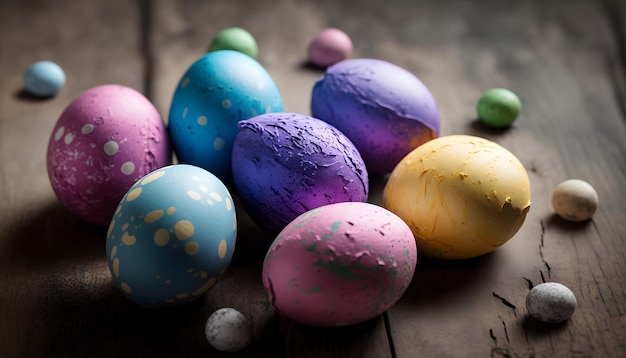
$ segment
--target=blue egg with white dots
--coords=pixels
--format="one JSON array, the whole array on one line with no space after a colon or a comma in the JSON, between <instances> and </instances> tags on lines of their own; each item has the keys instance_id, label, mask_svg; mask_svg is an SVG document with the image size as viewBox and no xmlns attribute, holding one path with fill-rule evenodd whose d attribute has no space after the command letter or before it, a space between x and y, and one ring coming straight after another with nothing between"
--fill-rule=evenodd
<instances>
[{"instance_id":1,"label":"blue egg with white dots","mask_svg":"<svg viewBox=\"0 0 626 358\"><path fill-rule=\"evenodd\" d=\"M137 304L148 307L159 308L178 306L193 301L208 291L228 267L234 253L237 229L235 209L231 195L222 181L210 172L196 166L185 164L174 164L154 171L139 179L127 192L119 204L108 229L106 244L106 255L110 271L117 286L128 299Z\"/></svg>"},{"instance_id":2,"label":"blue egg with white dots","mask_svg":"<svg viewBox=\"0 0 626 358\"><path fill-rule=\"evenodd\" d=\"M64 70L57 64L51 61L38 61L31 65L24 75L24 89L32 95L39 97L50 97L55 95L65 84L66 78Z\"/></svg>"},{"instance_id":3,"label":"blue egg with white dots","mask_svg":"<svg viewBox=\"0 0 626 358\"><path fill-rule=\"evenodd\" d=\"M264 113L283 112L283 102L279 91L271 76L261 64L251 57L237 51L229 50L219 50L204 55L191 65L181 79L174 93L169 113L168 130L171 136L173 148L180 162L199 166L213 173L221 179L231 181L231 154L235 137L239 130L238 122Z\"/></svg>"}]
</instances>

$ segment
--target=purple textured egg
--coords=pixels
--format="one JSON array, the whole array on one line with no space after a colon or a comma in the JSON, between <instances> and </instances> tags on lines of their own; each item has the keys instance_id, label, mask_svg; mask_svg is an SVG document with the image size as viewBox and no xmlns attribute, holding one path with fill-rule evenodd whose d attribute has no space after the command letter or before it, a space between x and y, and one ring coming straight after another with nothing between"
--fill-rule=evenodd
<instances>
[{"instance_id":1,"label":"purple textured egg","mask_svg":"<svg viewBox=\"0 0 626 358\"><path fill-rule=\"evenodd\" d=\"M368 195L368 174L359 152L347 137L334 127L318 119L295 113L269 113L238 122L240 130L235 139L232 155L233 180L237 191L248 213L261 226L271 231L278 232L299 215L307 211L324 205L341 202L366 202Z\"/></svg>"},{"instance_id":2,"label":"purple textured egg","mask_svg":"<svg viewBox=\"0 0 626 358\"><path fill-rule=\"evenodd\" d=\"M118 204L128 189L139 179L150 172L171 163L171 149L165 125L157 110L149 100L136 90L122 85L102 85L85 91L69 104L56 123L49 140L47 155L47 169L52 188L59 199L70 212L82 220L99 225L108 225Z\"/></svg>"},{"instance_id":3,"label":"purple textured egg","mask_svg":"<svg viewBox=\"0 0 626 358\"><path fill-rule=\"evenodd\" d=\"M352 141L361 154L370 173L390 173L398 162L413 149L439 135L440 125L440 116L435 100L428 88L415 76L407 70L386 61L374 59L348 59L329 67L323 77L315 83L312 93L311 108L313 117L321 119L336 127Z\"/></svg>"}]
</instances>

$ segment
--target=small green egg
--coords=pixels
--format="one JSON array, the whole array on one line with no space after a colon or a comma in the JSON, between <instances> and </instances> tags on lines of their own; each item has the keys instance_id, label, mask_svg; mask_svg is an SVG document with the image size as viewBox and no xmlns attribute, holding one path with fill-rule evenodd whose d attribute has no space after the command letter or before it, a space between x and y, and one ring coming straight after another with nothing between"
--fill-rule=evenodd
<instances>
[{"instance_id":1,"label":"small green egg","mask_svg":"<svg viewBox=\"0 0 626 358\"><path fill-rule=\"evenodd\" d=\"M511 91L503 88L492 88L485 92L480 98L477 104L477 113L480 120L490 127L497 128L502 128L510 126L517 118L521 110L521 102L517 95Z\"/></svg>"},{"instance_id":2,"label":"small green egg","mask_svg":"<svg viewBox=\"0 0 626 358\"><path fill-rule=\"evenodd\" d=\"M212 41L209 46L207 52L211 52L221 50L233 50L241 52L255 59L257 58L258 53L258 49L256 41L252 35L245 29L238 27L229 27L231 28L226 28L220 31Z\"/></svg>"}]
</instances>

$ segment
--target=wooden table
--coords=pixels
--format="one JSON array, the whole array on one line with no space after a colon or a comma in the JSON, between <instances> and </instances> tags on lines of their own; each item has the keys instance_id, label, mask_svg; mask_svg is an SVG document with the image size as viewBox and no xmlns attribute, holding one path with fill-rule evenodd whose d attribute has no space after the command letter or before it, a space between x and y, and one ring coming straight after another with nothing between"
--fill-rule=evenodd
<instances>
[{"instance_id":1,"label":"wooden table","mask_svg":"<svg viewBox=\"0 0 626 358\"><path fill-rule=\"evenodd\" d=\"M626 95L626 2L619 0L401 1L315 1L311 0L247 1L242 0L130 1L19 1L1 0L0 9L0 355L4 357L172 357L177 356L314 357L626 357ZM442 115L442 135L465 133L487 137L513 152L527 168L532 185L532 208L522 228L510 241L491 254L464 261L439 261L420 257L413 282L399 302L385 314L363 324L335 329L310 328L275 314L267 302L260 277L262 260L270 241L240 209L240 227L235 257L223 279L200 300L178 309L151 311L128 302L113 284L104 253L106 228L89 225L73 217L56 199L46 173L45 155L50 132L63 109L82 91L101 84L115 83L133 87L146 95L166 119L175 85L189 65L199 58L216 32L230 26L243 26L255 36L260 48L259 62L270 72L282 93L286 111L309 114L310 92L321 72L305 66L306 47L312 36L324 27L340 27L352 37L355 57L380 58L413 71L432 91ZM211 349L204 336L204 324L210 313L221 307L236 307L253 321L255 341L240 355L226 355ZM558 325L541 324L526 313L525 298L531 286L546 281L560 282L571 288L578 300L578 308L569 321ZM554 186L570 177L586 180L596 188L602 203L592 220L577 224L566 222L553 214L549 201ZM475 106L480 94L492 87L505 87L517 93L524 104L521 116L509 130L488 130L476 121ZM23 74L33 61L54 60L66 70L67 84L54 98L38 100L23 92ZM378 204L385 178L373 177L370 201Z\"/></svg>"}]
</instances>

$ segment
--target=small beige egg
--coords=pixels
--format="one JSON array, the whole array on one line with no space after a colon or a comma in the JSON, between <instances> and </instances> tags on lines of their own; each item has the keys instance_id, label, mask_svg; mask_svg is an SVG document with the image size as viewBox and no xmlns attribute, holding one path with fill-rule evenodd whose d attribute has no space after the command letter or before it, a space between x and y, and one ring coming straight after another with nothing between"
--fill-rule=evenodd
<instances>
[{"instance_id":1,"label":"small beige egg","mask_svg":"<svg viewBox=\"0 0 626 358\"><path fill-rule=\"evenodd\" d=\"M552 194L551 201L554 212L563 219L573 222L580 222L590 219L596 211L599 204L599 199L597 193L593 187L585 181L578 179L570 179L562 182L555 188Z\"/></svg>"}]
</instances>

